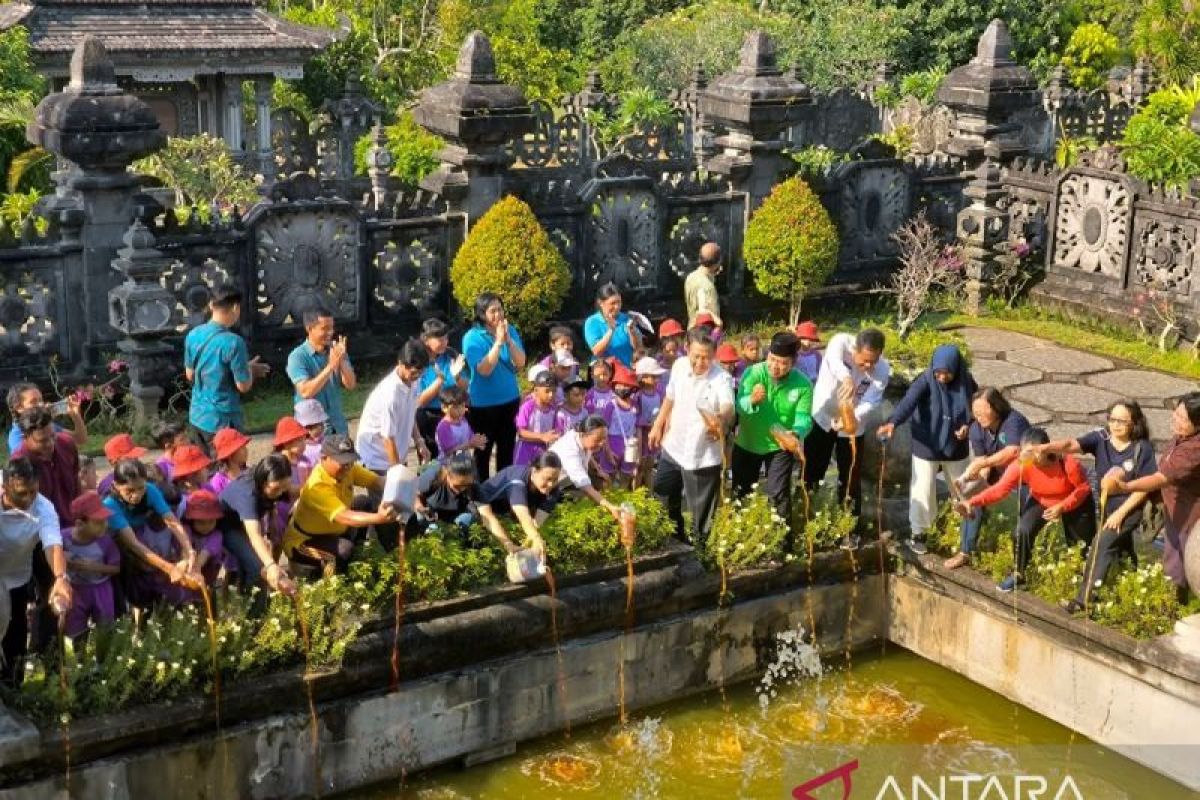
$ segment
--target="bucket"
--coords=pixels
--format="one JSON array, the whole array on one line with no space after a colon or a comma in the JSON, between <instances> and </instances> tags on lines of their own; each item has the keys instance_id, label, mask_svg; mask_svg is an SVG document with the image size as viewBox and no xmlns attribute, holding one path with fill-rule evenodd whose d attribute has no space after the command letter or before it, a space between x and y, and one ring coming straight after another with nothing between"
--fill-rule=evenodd
<instances>
[{"instance_id":1,"label":"bucket","mask_svg":"<svg viewBox=\"0 0 1200 800\"><path fill-rule=\"evenodd\" d=\"M522 549L510 554L505 558L506 569L509 580L514 583L520 583L539 578L544 576L546 571L544 562L537 552L531 549Z\"/></svg>"}]
</instances>

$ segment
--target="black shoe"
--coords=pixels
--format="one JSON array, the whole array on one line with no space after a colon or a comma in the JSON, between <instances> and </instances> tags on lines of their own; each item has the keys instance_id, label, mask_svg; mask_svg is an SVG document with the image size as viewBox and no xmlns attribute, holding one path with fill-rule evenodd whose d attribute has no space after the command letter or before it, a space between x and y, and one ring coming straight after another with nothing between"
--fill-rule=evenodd
<instances>
[{"instance_id":1,"label":"black shoe","mask_svg":"<svg viewBox=\"0 0 1200 800\"><path fill-rule=\"evenodd\" d=\"M908 548L914 553L918 555L923 555L928 553L928 549L924 535L912 537L908 543Z\"/></svg>"},{"instance_id":2,"label":"black shoe","mask_svg":"<svg viewBox=\"0 0 1200 800\"><path fill-rule=\"evenodd\" d=\"M1063 610L1069 615L1073 616L1082 613L1085 609L1084 605L1074 599L1068 601L1064 601L1060 604Z\"/></svg>"}]
</instances>

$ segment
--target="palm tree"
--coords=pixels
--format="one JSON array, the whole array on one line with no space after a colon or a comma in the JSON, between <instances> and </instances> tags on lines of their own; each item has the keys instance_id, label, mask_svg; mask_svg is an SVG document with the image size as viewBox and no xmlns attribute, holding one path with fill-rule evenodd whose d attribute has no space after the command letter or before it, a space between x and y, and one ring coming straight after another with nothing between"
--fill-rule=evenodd
<instances>
[{"instance_id":1,"label":"palm tree","mask_svg":"<svg viewBox=\"0 0 1200 800\"><path fill-rule=\"evenodd\" d=\"M54 156L39 146L34 146L14 150L9 153L9 161L6 173L6 192L16 192L24 179L31 174L34 169L48 165ZM35 105L32 95L25 93L18 93L0 101L0 132L12 132L23 136L25 129L34 116Z\"/></svg>"}]
</instances>

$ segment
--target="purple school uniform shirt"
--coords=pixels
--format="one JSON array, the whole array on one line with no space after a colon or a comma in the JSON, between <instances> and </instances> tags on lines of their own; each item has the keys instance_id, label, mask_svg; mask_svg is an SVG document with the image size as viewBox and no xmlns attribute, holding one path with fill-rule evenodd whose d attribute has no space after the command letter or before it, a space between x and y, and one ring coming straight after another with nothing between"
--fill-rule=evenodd
<instances>
[{"instance_id":1,"label":"purple school uniform shirt","mask_svg":"<svg viewBox=\"0 0 1200 800\"><path fill-rule=\"evenodd\" d=\"M807 377L815 386L823 356L821 350L813 350L811 351L802 351L796 356L795 365L795 369L799 371Z\"/></svg>"},{"instance_id":2,"label":"purple school uniform shirt","mask_svg":"<svg viewBox=\"0 0 1200 800\"><path fill-rule=\"evenodd\" d=\"M543 408L534 398L529 397L521 405L516 418L516 428L536 433L547 433L555 431L556 408L552 405ZM544 444L521 440L518 435L514 457L514 465L529 465L546 449Z\"/></svg>"},{"instance_id":3,"label":"purple school uniform shirt","mask_svg":"<svg viewBox=\"0 0 1200 800\"><path fill-rule=\"evenodd\" d=\"M651 427L657 417L665 396L665 389L660 381L654 391L639 390L639 402L638 427L645 428Z\"/></svg>"},{"instance_id":4,"label":"purple school uniform shirt","mask_svg":"<svg viewBox=\"0 0 1200 800\"><path fill-rule=\"evenodd\" d=\"M466 444L473 437L473 431L465 417L456 423L445 417L439 421L435 432L435 436L440 456L444 460L451 451Z\"/></svg>"},{"instance_id":5,"label":"purple school uniform shirt","mask_svg":"<svg viewBox=\"0 0 1200 800\"><path fill-rule=\"evenodd\" d=\"M156 465L168 483L173 479L174 469L173 464L170 458L164 456L157 461Z\"/></svg>"},{"instance_id":6,"label":"purple school uniform shirt","mask_svg":"<svg viewBox=\"0 0 1200 800\"><path fill-rule=\"evenodd\" d=\"M220 494L233 480L228 474L223 471L217 471L211 478L206 487L219 496Z\"/></svg>"},{"instance_id":7,"label":"purple school uniform shirt","mask_svg":"<svg viewBox=\"0 0 1200 800\"><path fill-rule=\"evenodd\" d=\"M585 400L585 407L590 414L603 414L605 408L613 403L615 396L611 389L605 390L600 390L593 388L588 390Z\"/></svg>"},{"instance_id":8,"label":"purple school uniform shirt","mask_svg":"<svg viewBox=\"0 0 1200 800\"><path fill-rule=\"evenodd\" d=\"M112 566L120 566L120 554L119 549L108 532L88 544L79 543L74 537L73 529L69 528L62 531L63 546L69 558L75 558L97 562ZM112 576L68 569L68 581L74 585L95 585L102 584L110 580Z\"/></svg>"},{"instance_id":9,"label":"purple school uniform shirt","mask_svg":"<svg viewBox=\"0 0 1200 800\"><path fill-rule=\"evenodd\" d=\"M586 407L582 407L577 411L573 412L564 406L560 406L555 413L555 430L560 434L572 429L580 422L587 417L589 413Z\"/></svg>"},{"instance_id":10,"label":"purple school uniform shirt","mask_svg":"<svg viewBox=\"0 0 1200 800\"><path fill-rule=\"evenodd\" d=\"M305 448L304 453L304 457L313 468L320 462L322 442L307 442Z\"/></svg>"}]
</instances>

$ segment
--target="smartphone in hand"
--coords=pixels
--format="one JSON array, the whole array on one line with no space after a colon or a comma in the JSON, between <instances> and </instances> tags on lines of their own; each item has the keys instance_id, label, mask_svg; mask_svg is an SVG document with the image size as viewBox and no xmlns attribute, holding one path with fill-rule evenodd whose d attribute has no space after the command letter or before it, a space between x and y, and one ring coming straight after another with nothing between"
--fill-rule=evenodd
<instances>
[{"instance_id":1,"label":"smartphone in hand","mask_svg":"<svg viewBox=\"0 0 1200 800\"><path fill-rule=\"evenodd\" d=\"M66 416L69 412L69 404L66 398L50 404L50 410L53 416Z\"/></svg>"}]
</instances>

